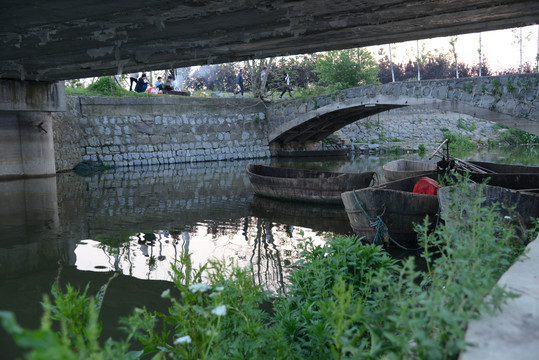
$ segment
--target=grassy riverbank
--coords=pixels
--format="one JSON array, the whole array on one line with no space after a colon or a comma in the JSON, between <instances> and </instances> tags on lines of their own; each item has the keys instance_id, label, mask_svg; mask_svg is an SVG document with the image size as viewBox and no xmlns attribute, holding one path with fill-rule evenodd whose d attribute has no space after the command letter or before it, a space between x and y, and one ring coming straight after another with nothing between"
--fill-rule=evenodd
<instances>
[{"instance_id":1,"label":"grassy riverbank","mask_svg":"<svg viewBox=\"0 0 539 360\"><path fill-rule=\"evenodd\" d=\"M44 311L41 328L37 330L21 329L12 313L0 312L3 325L19 344L32 350L28 359L328 359L455 359L465 346L464 337L467 323L481 311L494 311L510 294L496 287L496 282L518 256L532 235L522 236L492 208L483 208L479 197L466 205L468 219L456 225L440 225L433 234L427 234L424 226L418 228L424 250L420 258L410 257L400 262L391 259L381 247L363 244L355 237L330 238L325 246L317 246L309 239L301 239L302 257L291 276L286 294L270 294L253 285L250 270L237 268L232 264L215 261L194 270L187 255L174 269L174 284L160 295L171 302L168 313L160 313L147 309L137 309L120 324L126 331L125 339L100 339L99 310L107 285L96 295L57 283L43 302ZM453 217L462 214L461 201L457 198L451 209Z\"/></svg>"}]
</instances>

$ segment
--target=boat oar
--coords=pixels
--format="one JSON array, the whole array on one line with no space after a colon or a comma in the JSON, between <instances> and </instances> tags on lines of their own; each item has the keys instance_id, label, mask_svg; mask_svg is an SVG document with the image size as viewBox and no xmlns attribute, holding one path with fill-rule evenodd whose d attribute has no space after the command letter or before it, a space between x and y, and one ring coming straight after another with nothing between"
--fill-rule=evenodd
<instances>
[{"instance_id":1,"label":"boat oar","mask_svg":"<svg viewBox=\"0 0 539 360\"><path fill-rule=\"evenodd\" d=\"M436 154L437 156L437 154L444 144L445 145L449 140L450 139L445 139L431 155L429 158L430 161Z\"/></svg>"}]
</instances>

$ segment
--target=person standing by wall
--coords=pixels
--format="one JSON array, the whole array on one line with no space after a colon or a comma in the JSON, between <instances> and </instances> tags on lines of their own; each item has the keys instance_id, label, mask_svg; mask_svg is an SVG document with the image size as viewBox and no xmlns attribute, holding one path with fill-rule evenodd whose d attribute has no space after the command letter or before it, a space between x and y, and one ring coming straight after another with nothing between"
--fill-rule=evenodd
<instances>
[{"instance_id":1,"label":"person standing by wall","mask_svg":"<svg viewBox=\"0 0 539 360\"><path fill-rule=\"evenodd\" d=\"M133 91L132 86L133 88L133 83L135 83L135 86L138 80L138 72L134 72L136 73L131 73L129 74L130 82L130 87L129 91Z\"/></svg>"},{"instance_id":2,"label":"person standing by wall","mask_svg":"<svg viewBox=\"0 0 539 360\"><path fill-rule=\"evenodd\" d=\"M290 78L288 73L286 71L285 76L285 83L283 87L283 90L279 97L280 98L288 91L290 97L292 97L290 85Z\"/></svg>"},{"instance_id":3,"label":"person standing by wall","mask_svg":"<svg viewBox=\"0 0 539 360\"><path fill-rule=\"evenodd\" d=\"M242 69L240 69L237 78L237 83L240 89L240 90L234 93L235 94L241 93L241 96L245 95L244 94L244 87Z\"/></svg>"}]
</instances>

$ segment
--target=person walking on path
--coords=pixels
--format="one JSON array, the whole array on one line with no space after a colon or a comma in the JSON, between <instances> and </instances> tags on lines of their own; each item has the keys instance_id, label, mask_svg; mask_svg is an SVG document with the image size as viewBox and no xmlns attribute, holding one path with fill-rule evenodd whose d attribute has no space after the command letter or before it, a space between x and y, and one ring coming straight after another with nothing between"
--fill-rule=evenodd
<instances>
[{"instance_id":1,"label":"person walking on path","mask_svg":"<svg viewBox=\"0 0 539 360\"><path fill-rule=\"evenodd\" d=\"M284 94L288 91L290 97L292 97L290 85L290 78L288 73L285 73L285 84L283 88L283 90L279 97L280 98L282 98Z\"/></svg>"},{"instance_id":2,"label":"person walking on path","mask_svg":"<svg viewBox=\"0 0 539 360\"><path fill-rule=\"evenodd\" d=\"M133 83L135 83L135 86L138 80L138 72L134 72L136 73L131 73L129 74L130 82L130 87L129 91L133 91Z\"/></svg>"},{"instance_id":3,"label":"person walking on path","mask_svg":"<svg viewBox=\"0 0 539 360\"><path fill-rule=\"evenodd\" d=\"M241 89L233 94L236 94L241 93L241 96L245 95L244 94L244 85L243 80L242 69L240 69L237 78L237 83L240 88Z\"/></svg>"}]
</instances>

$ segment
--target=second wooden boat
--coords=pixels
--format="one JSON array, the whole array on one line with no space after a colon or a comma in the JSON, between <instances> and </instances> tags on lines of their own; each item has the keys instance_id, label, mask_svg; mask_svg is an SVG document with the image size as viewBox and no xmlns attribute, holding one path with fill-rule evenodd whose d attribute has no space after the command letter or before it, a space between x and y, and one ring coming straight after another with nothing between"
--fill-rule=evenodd
<instances>
[{"instance_id":1,"label":"second wooden boat","mask_svg":"<svg viewBox=\"0 0 539 360\"><path fill-rule=\"evenodd\" d=\"M451 218L449 208L451 203L456 203L465 204L470 201L469 196L474 196L481 195L484 199L482 206L490 206L496 203L499 212L502 217L508 216L513 222L525 228L532 228L534 225L532 218L539 218L539 192L532 192L522 191L495 186L470 183L464 188L456 186L450 186L442 188L438 191L441 213L442 218L447 222L453 221L458 222L462 221L466 213L459 213L458 218Z\"/></svg>"},{"instance_id":2,"label":"second wooden boat","mask_svg":"<svg viewBox=\"0 0 539 360\"><path fill-rule=\"evenodd\" d=\"M371 171L359 173L342 173L300 169L284 168L273 167L261 165L249 164L246 168L251 184L255 193L259 195L283 200L325 203L342 204L341 193L348 190L365 188L373 184L376 173Z\"/></svg>"},{"instance_id":3,"label":"second wooden boat","mask_svg":"<svg viewBox=\"0 0 539 360\"><path fill-rule=\"evenodd\" d=\"M412 192L416 183L425 176L436 181L438 177L435 173L410 177L367 188L343 192L341 195L353 232L359 236L363 236L365 241L377 243L383 242L388 243L392 240L400 244L417 243L417 234L414 229L416 223L423 223L424 217L429 216L429 221L433 224L437 222L438 202L437 196Z\"/></svg>"},{"instance_id":4,"label":"second wooden boat","mask_svg":"<svg viewBox=\"0 0 539 360\"><path fill-rule=\"evenodd\" d=\"M438 168L435 163L429 163L421 161L417 161L404 159L398 159L384 164L382 168L387 183L388 182L398 180L409 177L420 175L428 174L432 174L436 172Z\"/></svg>"},{"instance_id":5,"label":"second wooden boat","mask_svg":"<svg viewBox=\"0 0 539 360\"><path fill-rule=\"evenodd\" d=\"M458 173L467 175L472 181L480 183L486 181L490 185L504 187L514 189L535 189L539 188L539 167L475 161L469 161L455 160L455 169ZM433 175L439 173L439 171L436 164L432 163L402 159L388 162L383 167L384 176L388 182L418 175Z\"/></svg>"}]
</instances>

